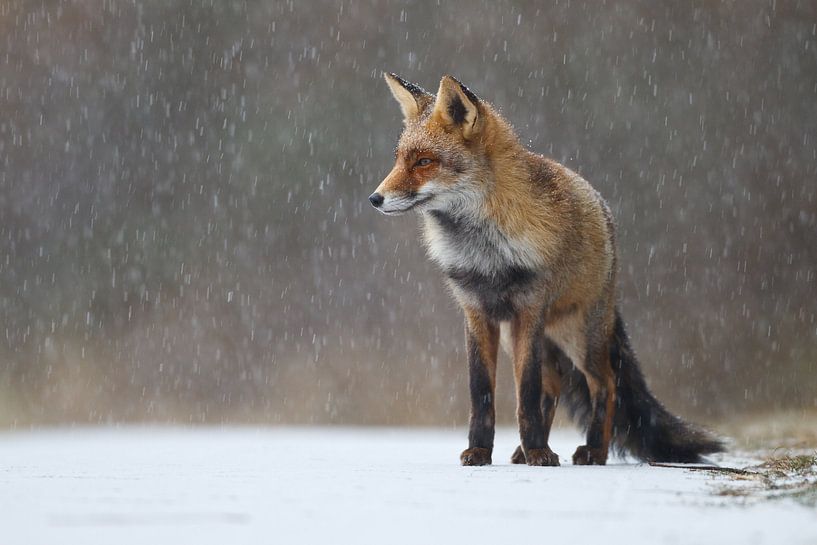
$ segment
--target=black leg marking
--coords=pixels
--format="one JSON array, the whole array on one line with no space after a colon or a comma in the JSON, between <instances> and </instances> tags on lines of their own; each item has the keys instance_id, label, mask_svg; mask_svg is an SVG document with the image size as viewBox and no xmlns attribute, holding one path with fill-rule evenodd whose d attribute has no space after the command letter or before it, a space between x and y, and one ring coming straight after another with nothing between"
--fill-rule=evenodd
<instances>
[{"instance_id":1,"label":"black leg marking","mask_svg":"<svg viewBox=\"0 0 817 545\"><path fill-rule=\"evenodd\" d=\"M520 382L519 397L520 414L519 419L522 444L514 452L511 458L511 463L544 466L560 466L558 455L549 448L548 441L558 401L561 384L561 378L557 360L559 351L546 337L541 336L534 341L526 367L520 378L528 382L527 384L537 383L541 386L537 395L534 389ZM538 369L538 378L535 372L527 372L531 368ZM534 414L531 419L528 414ZM523 409L526 413L523 417Z\"/></svg>"},{"instance_id":2,"label":"black leg marking","mask_svg":"<svg viewBox=\"0 0 817 545\"><path fill-rule=\"evenodd\" d=\"M484 448L490 451L493 447L495 426L494 387L487 363L484 359L478 343L470 331L467 338L469 369L469 378L471 401L471 411L469 435L469 448Z\"/></svg>"},{"instance_id":3,"label":"black leg marking","mask_svg":"<svg viewBox=\"0 0 817 545\"><path fill-rule=\"evenodd\" d=\"M559 367L559 359L563 354L556 344L545 337L542 341L542 351L545 358L542 364L543 384L542 407L545 442L547 444L558 404L561 388L561 371Z\"/></svg>"},{"instance_id":4,"label":"black leg marking","mask_svg":"<svg viewBox=\"0 0 817 545\"><path fill-rule=\"evenodd\" d=\"M553 396L543 393L542 400L543 423L545 444L548 443L550 433L558 401L558 397Z\"/></svg>"},{"instance_id":5,"label":"black leg marking","mask_svg":"<svg viewBox=\"0 0 817 545\"><path fill-rule=\"evenodd\" d=\"M592 400L592 417L588 428L586 441L588 447L595 448L606 448L609 446L605 444L605 425L608 418L607 411L608 398L609 394L603 386Z\"/></svg>"},{"instance_id":6,"label":"black leg marking","mask_svg":"<svg viewBox=\"0 0 817 545\"><path fill-rule=\"evenodd\" d=\"M520 436L524 450L539 449L546 447L546 439L545 435L542 408L542 370L541 366L543 353L540 339L534 339L526 361L522 363L518 387L518 415Z\"/></svg>"},{"instance_id":7,"label":"black leg marking","mask_svg":"<svg viewBox=\"0 0 817 545\"><path fill-rule=\"evenodd\" d=\"M596 383L595 388L590 388L591 412L587 433L586 444L578 447L573 457L574 464L587 465L604 465L607 460L612 430L612 424L615 396L615 384L612 380Z\"/></svg>"}]
</instances>

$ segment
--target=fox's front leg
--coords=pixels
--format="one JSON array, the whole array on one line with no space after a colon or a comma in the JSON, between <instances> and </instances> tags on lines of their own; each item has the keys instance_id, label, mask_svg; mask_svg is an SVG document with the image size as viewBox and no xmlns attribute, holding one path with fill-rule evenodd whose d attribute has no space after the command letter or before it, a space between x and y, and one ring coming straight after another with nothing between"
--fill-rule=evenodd
<instances>
[{"instance_id":1,"label":"fox's front leg","mask_svg":"<svg viewBox=\"0 0 817 545\"><path fill-rule=\"evenodd\" d=\"M460 455L462 465L470 466L491 464L495 427L495 413L494 400L499 331L499 327L477 311L466 309L466 342L468 358L471 405L469 437L469 447Z\"/></svg>"},{"instance_id":2,"label":"fox's front leg","mask_svg":"<svg viewBox=\"0 0 817 545\"><path fill-rule=\"evenodd\" d=\"M548 356L542 366L542 401L541 406L543 417L543 427L545 444L547 445L559 398L561 387L561 376L557 366L558 364L555 357ZM526 458L521 446L518 446L511 456L511 462L515 464L523 464L527 463ZM552 456L549 457L549 465L559 465L558 456L551 451Z\"/></svg>"},{"instance_id":3,"label":"fox's front leg","mask_svg":"<svg viewBox=\"0 0 817 545\"><path fill-rule=\"evenodd\" d=\"M521 452L514 454L514 462L521 462L523 458L528 465L549 466L559 465L558 457L549 447L547 443L550 426L558 397L558 377L543 376L543 364L545 357L545 343L540 312L522 312L512 320L511 331L513 346L514 372L517 394L517 414L521 444Z\"/></svg>"}]
</instances>

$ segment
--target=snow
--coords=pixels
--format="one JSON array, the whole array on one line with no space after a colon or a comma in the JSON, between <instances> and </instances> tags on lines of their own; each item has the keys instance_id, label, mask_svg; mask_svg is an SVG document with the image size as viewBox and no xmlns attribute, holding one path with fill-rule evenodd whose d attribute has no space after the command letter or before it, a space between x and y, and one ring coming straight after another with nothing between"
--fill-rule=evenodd
<instances>
[{"instance_id":1,"label":"snow","mask_svg":"<svg viewBox=\"0 0 817 545\"><path fill-rule=\"evenodd\" d=\"M467 434L462 430L346 428L119 428L14 432L0 435L0 520L3 545L115 543L119 545L154 543L371 543L396 544L484 542L488 543L723 544L817 544L817 515L808 508L786 500L747 503L714 494L727 478L700 471L659 468L617 460L605 467L573 467L568 460L581 438L572 431L556 431L550 442L564 464L556 469L509 465L507 461L518 441L513 430L501 430L497 436L493 467L466 468L457 463Z\"/></svg>"}]
</instances>

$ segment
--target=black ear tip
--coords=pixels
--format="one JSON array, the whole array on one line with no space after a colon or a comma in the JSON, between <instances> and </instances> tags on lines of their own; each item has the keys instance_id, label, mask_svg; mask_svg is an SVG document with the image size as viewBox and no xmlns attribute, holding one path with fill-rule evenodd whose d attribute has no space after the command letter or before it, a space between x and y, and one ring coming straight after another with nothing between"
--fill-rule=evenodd
<instances>
[{"instance_id":1,"label":"black ear tip","mask_svg":"<svg viewBox=\"0 0 817 545\"><path fill-rule=\"evenodd\" d=\"M421 87L406 80L396 74L392 72L384 72L384 77L389 78L397 82L401 86L410 92L416 99L430 94Z\"/></svg>"},{"instance_id":2,"label":"black ear tip","mask_svg":"<svg viewBox=\"0 0 817 545\"><path fill-rule=\"evenodd\" d=\"M393 72L384 72L384 77L395 81L404 87L411 85L410 83L395 73Z\"/></svg>"},{"instance_id":3,"label":"black ear tip","mask_svg":"<svg viewBox=\"0 0 817 545\"><path fill-rule=\"evenodd\" d=\"M459 79L454 76L450 74L446 74L443 76L443 80L450 80L452 81L462 89L467 89L467 88Z\"/></svg>"},{"instance_id":4,"label":"black ear tip","mask_svg":"<svg viewBox=\"0 0 817 545\"><path fill-rule=\"evenodd\" d=\"M480 104L480 99L465 85L458 79L450 74L446 74L446 75L442 77L450 79L458 85L463 93L470 101L476 105Z\"/></svg>"}]
</instances>

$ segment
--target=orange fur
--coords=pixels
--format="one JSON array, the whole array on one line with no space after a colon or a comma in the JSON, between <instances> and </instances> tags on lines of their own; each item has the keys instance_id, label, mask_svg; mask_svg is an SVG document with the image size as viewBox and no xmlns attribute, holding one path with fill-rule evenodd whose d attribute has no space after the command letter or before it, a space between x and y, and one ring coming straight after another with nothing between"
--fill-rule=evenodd
<instances>
[{"instance_id":1,"label":"orange fur","mask_svg":"<svg viewBox=\"0 0 817 545\"><path fill-rule=\"evenodd\" d=\"M398 143L395 166L370 198L373 205L386 214L400 214L412 209L421 213L429 255L445 272L450 289L465 312L472 405L469 447L460 457L464 465L490 464L493 441L493 397L495 386L496 356L500 327L510 326L510 338L503 336L503 346L510 345L516 383L521 444L512 461L538 465L558 465L558 458L546 444L561 386L559 359L564 355L584 376L590 407L587 444L578 448L572 460L579 464L605 464L612 437L617 385L610 355L617 346L615 298L616 266L614 226L606 203L587 181L564 166L524 148L507 121L496 110L451 76L443 76L436 97L390 73L385 77L404 114L405 127Z\"/></svg>"}]
</instances>

